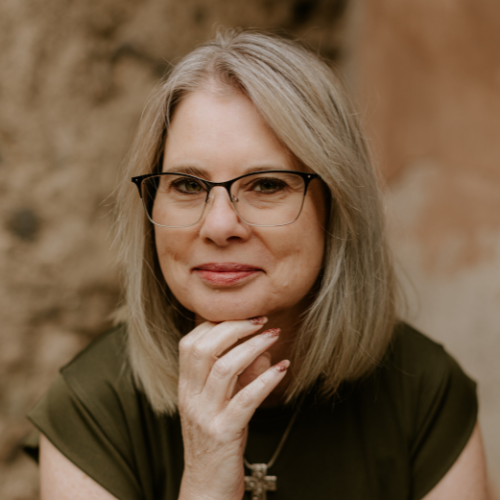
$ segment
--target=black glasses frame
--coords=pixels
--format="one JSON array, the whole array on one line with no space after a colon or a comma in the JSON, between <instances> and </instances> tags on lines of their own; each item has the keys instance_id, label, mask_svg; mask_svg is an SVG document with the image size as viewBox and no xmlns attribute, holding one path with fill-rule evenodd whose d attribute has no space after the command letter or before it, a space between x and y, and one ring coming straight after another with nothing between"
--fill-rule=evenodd
<instances>
[{"instance_id":1,"label":"black glasses frame","mask_svg":"<svg viewBox=\"0 0 500 500\"><path fill-rule=\"evenodd\" d=\"M142 195L142 184L145 179L152 177L168 175L179 175L197 180L206 186L207 192L205 203L208 202L211 190L215 187L224 187L227 191L231 203L239 216L237 208L233 203L239 201L233 197L230 191L233 183L243 178L258 174L271 173L286 173L299 175L304 181L304 186L303 199L305 198L310 182L315 179L321 179L319 174L288 170L265 170L248 173L230 180L222 182L214 182L189 174L177 172L168 172L154 173L131 177L131 180L138 188L140 198L145 202ZM164 227L188 227L196 224L198 221L187 226L163 226L152 221L145 206L147 216L152 223ZM292 221L281 225L286 225L292 223L299 217L302 210L302 205L296 218ZM249 223L244 221L246 224L257 226L267 226L265 225Z\"/></svg>"}]
</instances>

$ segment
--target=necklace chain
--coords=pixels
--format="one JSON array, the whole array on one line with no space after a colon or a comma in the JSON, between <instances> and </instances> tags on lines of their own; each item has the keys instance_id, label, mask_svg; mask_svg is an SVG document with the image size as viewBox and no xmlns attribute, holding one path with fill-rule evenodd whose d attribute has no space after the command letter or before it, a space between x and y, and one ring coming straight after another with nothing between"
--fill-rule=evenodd
<instances>
[{"instance_id":1,"label":"necklace chain","mask_svg":"<svg viewBox=\"0 0 500 500\"><path fill-rule=\"evenodd\" d=\"M303 402L305 398L305 393L304 393L284 433L278 446L269 462L266 466L266 470L272 467L279 455L289 434L298 415L300 407L301 407ZM243 457L244 464L248 469L253 470L253 466L249 463L245 457Z\"/></svg>"}]
</instances>

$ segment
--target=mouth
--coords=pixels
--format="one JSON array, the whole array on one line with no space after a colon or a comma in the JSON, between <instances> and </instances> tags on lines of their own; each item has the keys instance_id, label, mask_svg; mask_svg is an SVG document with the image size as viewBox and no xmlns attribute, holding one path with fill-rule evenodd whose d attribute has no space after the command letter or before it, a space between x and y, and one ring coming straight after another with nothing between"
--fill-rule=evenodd
<instances>
[{"instance_id":1,"label":"mouth","mask_svg":"<svg viewBox=\"0 0 500 500\"><path fill-rule=\"evenodd\" d=\"M207 263L193 268L192 271L202 280L208 284L216 286L228 287L241 284L251 279L263 271L261 268L245 264L235 263Z\"/></svg>"}]
</instances>

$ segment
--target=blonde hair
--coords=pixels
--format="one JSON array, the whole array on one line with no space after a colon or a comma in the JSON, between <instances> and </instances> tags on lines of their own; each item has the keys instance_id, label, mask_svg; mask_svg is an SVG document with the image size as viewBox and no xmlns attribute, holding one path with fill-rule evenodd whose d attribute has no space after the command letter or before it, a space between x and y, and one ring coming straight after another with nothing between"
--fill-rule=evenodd
<instances>
[{"instance_id":1,"label":"blonde hair","mask_svg":"<svg viewBox=\"0 0 500 500\"><path fill-rule=\"evenodd\" d=\"M120 258L124 274L129 361L136 380L148 397L155 411L172 414L177 408L178 360L178 340L193 327L192 315L181 306L168 288L160 269L154 243L154 231L143 210L140 199L130 180L131 176L154 172L160 163L172 113L184 96L215 80L222 87L235 88L247 95L276 136L301 163L320 175L331 194L330 210L323 269L318 280L315 300L304 316L291 358L294 376L287 393L287 401L293 401L317 382L323 395L334 394L342 382L356 380L370 373L382 359L392 335L395 319L393 270L385 238L379 189L373 167L353 109L339 81L326 64L296 43L272 36L248 31L227 31L197 48L183 59L157 88L144 111L118 194L118 210L117 235L120 246Z\"/></svg>"}]
</instances>

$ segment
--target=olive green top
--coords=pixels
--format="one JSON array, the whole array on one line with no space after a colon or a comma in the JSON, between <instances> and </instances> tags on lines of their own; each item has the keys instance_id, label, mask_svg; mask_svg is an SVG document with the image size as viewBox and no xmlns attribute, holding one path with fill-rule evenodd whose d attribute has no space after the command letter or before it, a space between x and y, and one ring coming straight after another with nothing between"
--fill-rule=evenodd
<instances>
[{"instance_id":1,"label":"olive green top","mask_svg":"<svg viewBox=\"0 0 500 500\"><path fill-rule=\"evenodd\" d=\"M268 500L321 499L364 500L397 500L422 499L448 471L465 446L475 425L477 413L476 385L442 347L408 326L400 324L384 361L368 379L344 385L333 400L320 399L313 390L305 398L293 427L277 460L268 473L277 476L277 491L267 493ZM71 461L120 500L177 500L183 469L183 447L179 417L156 416L144 394L137 389L126 361L124 327L117 327L93 342L63 369L47 393L29 415L30 420ZM273 454L293 414L293 407L257 409L251 421L246 456L250 463L267 463ZM37 444L27 447L27 452L37 458Z\"/></svg>"}]
</instances>

